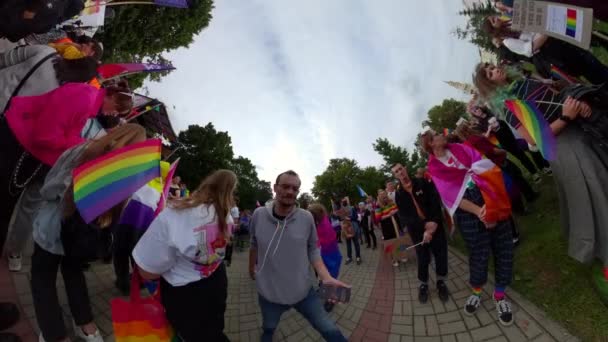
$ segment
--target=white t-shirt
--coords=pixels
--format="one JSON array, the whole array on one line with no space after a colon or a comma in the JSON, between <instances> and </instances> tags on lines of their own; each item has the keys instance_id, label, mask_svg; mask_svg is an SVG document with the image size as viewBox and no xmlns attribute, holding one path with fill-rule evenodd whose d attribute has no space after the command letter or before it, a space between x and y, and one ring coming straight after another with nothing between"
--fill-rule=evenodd
<instances>
[{"instance_id":1,"label":"white t-shirt","mask_svg":"<svg viewBox=\"0 0 608 342\"><path fill-rule=\"evenodd\" d=\"M133 257L138 266L149 273L160 274L169 283L174 286L182 286L209 277L221 264L225 256L227 239L220 237L218 223L213 206L204 204L198 207L180 210L165 208L153 222L137 244L133 252ZM228 231L230 235L233 227L233 218L229 215L226 219L228 224Z\"/></svg>"},{"instance_id":2,"label":"white t-shirt","mask_svg":"<svg viewBox=\"0 0 608 342\"><path fill-rule=\"evenodd\" d=\"M533 43L536 38L538 34L531 32L521 32L519 38L507 38L503 40L503 44L511 51L518 54L528 57L532 57L537 51L533 51Z\"/></svg>"}]
</instances>

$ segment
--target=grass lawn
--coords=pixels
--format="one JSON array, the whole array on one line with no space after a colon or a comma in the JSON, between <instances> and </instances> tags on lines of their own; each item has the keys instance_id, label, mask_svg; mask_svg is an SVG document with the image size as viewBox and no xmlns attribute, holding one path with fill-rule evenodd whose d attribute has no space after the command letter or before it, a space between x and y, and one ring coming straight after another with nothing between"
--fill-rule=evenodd
<instances>
[{"instance_id":1,"label":"grass lawn","mask_svg":"<svg viewBox=\"0 0 608 342\"><path fill-rule=\"evenodd\" d=\"M608 65L608 50L607 50L603 47L592 47L592 49L591 50L596 57L605 64ZM596 21L593 26L595 30L598 30L605 33L608 33L608 23L599 21Z\"/></svg>"},{"instance_id":2,"label":"grass lawn","mask_svg":"<svg viewBox=\"0 0 608 342\"><path fill-rule=\"evenodd\" d=\"M522 240L515 251L513 288L545 311L548 316L564 325L570 332L586 341L602 340L608 336L608 307L603 304L593 285L590 265L583 265L567 256L567 241L563 238L560 227L557 195L552 178L547 176L538 188L542 194L541 198L531 206L532 213L526 216L517 218ZM466 253L460 234L456 233L454 239L450 244Z\"/></svg>"}]
</instances>

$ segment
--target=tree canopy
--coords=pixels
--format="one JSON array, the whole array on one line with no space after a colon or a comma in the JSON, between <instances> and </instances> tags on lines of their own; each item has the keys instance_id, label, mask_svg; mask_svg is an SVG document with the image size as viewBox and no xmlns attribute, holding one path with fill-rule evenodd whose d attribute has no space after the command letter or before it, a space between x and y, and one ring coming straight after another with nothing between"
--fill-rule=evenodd
<instances>
[{"instance_id":1,"label":"tree canopy","mask_svg":"<svg viewBox=\"0 0 608 342\"><path fill-rule=\"evenodd\" d=\"M360 195L357 189L357 185L361 186L364 191L370 195L375 196L377 189L384 188L384 184L386 177L383 172L372 166L362 169L355 160L346 158L340 158L336 159L331 159L329 164L325 171L320 175L316 176L311 193L321 202L331 208L331 200L337 201L347 195L351 199L351 203L354 204L364 199Z\"/></svg>"},{"instance_id":2,"label":"tree canopy","mask_svg":"<svg viewBox=\"0 0 608 342\"><path fill-rule=\"evenodd\" d=\"M451 129L455 128L457 121L461 118L466 116L466 103L452 99L445 99L441 105L436 105L429 110L427 120L423 121L422 126L427 126L436 131L441 131L445 128L449 128Z\"/></svg>"},{"instance_id":3,"label":"tree canopy","mask_svg":"<svg viewBox=\"0 0 608 342\"><path fill-rule=\"evenodd\" d=\"M486 17L497 13L491 1L487 0L482 3L474 3L472 7L459 12L460 15L467 17L468 21L464 28L456 28L455 35L460 39L467 40L477 46L488 51L496 51L496 47L492 43L491 37L488 36L482 29L482 24Z\"/></svg>"},{"instance_id":4,"label":"tree canopy","mask_svg":"<svg viewBox=\"0 0 608 342\"><path fill-rule=\"evenodd\" d=\"M421 160L420 153L416 149L410 154L406 148L401 146L397 146L388 141L386 138L378 138L375 143L372 144L374 150L383 158L384 162L380 169L382 171L389 177L392 175L391 166L396 163L400 163L408 168L408 170L413 170L426 161Z\"/></svg>"},{"instance_id":5,"label":"tree canopy","mask_svg":"<svg viewBox=\"0 0 608 342\"><path fill-rule=\"evenodd\" d=\"M214 125L210 123L203 127L196 125L190 125L187 130L180 132L178 139L181 145L174 155L180 158L177 172L190 189L196 189L202 180L214 171L220 169L229 169L234 171L238 177L237 194L239 198L239 206L246 209L253 209L258 201L262 204L272 197L270 182L260 180L254 165L249 159L241 156L235 157L230 137L227 132L216 131Z\"/></svg>"},{"instance_id":6,"label":"tree canopy","mask_svg":"<svg viewBox=\"0 0 608 342\"><path fill-rule=\"evenodd\" d=\"M134 5L115 6L115 18L107 21L103 28L95 37L104 43L104 62L120 62L127 63L132 62L171 63L162 57L161 53L183 47L187 47L193 40L195 36L207 27L212 17L213 0L190 0L190 8L186 9L158 6ZM139 85L147 75L135 75L130 83ZM164 73L159 73L149 76L153 79L161 77Z\"/></svg>"}]
</instances>

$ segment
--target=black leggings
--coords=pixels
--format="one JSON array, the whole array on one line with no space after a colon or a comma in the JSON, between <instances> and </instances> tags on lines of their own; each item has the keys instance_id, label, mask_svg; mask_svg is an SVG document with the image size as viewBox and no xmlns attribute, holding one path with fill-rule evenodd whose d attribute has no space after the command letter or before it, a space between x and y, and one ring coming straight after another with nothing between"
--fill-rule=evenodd
<instances>
[{"instance_id":1,"label":"black leggings","mask_svg":"<svg viewBox=\"0 0 608 342\"><path fill-rule=\"evenodd\" d=\"M63 320L63 316L57 293L56 280L60 265L70 309L76 325L81 326L93 322L93 318L89 296L81 261L50 253L35 244L31 270L31 286L36 318L44 339L49 342L55 342L66 338L68 334Z\"/></svg>"},{"instance_id":2,"label":"black leggings","mask_svg":"<svg viewBox=\"0 0 608 342\"><path fill-rule=\"evenodd\" d=\"M374 249L377 245L377 239L372 227L364 227L363 230L365 236L365 240L367 245L367 247L372 247L373 245Z\"/></svg>"},{"instance_id":3,"label":"black leggings","mask_svg":"<svg viewBox=\"0 0 608 342\"><path fill-rule=\"evenodd\" d=\"M230 341L224 333L224 316L226 308L227 292L227 281L226 268L223 263L210 277L182 286L173 286L161 277L161 298L169 321L180 338L185 342L197 342L201 341L218 342Z\"/></svg>"},{"instance_id":4,"label":"black leggings","mask_svg":"<svg viewBox=\"0 0 608 342\"><path fill-rule=\"evenodd\" d=\"M446 234L442 223L439 223L437 228L430 243L421 245L416 247L416 251L418 266L418 280L424 283L427 283L429 278L429 267L431 260L431 254L434 256L437 276L446 277L448 272L448 255ZM420 224L408 227L413 243L416 244L422 242L424 233L424 225Z\"/></svg>"}]
</instances>

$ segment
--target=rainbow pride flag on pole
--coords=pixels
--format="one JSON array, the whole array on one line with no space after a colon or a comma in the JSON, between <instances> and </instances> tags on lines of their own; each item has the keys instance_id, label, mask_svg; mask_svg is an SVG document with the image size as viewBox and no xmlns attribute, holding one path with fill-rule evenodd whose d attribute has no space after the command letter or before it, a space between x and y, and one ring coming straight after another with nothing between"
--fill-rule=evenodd
<instances>
[{"instance_id":1,"label":"rainbow pride flag on pole","mask_svg":"<svg viewBox=\"0 0 608 342\"><path fill-rule=\"evenodd\" d=\"M517 100L506 100L505 104L510 111L514 114L529 134L545 159L549 161L555 160L556 154L556 140L547 121L537 107L530 101Z\"/></svg>"},{"instance_id":2,"label":"rainbow pride flag on pole","mask_svg":"<svg viewBox=\"0 0 608 342\"><path fill-rule=\"evenodd\" d=\"M89 223L102 214L130 196L149 181L160 176L161 140L153 139L121 148L82 165L73 171L74 193L74 199L76 206L85 222Z\"/></svg>"}]
</instances>

